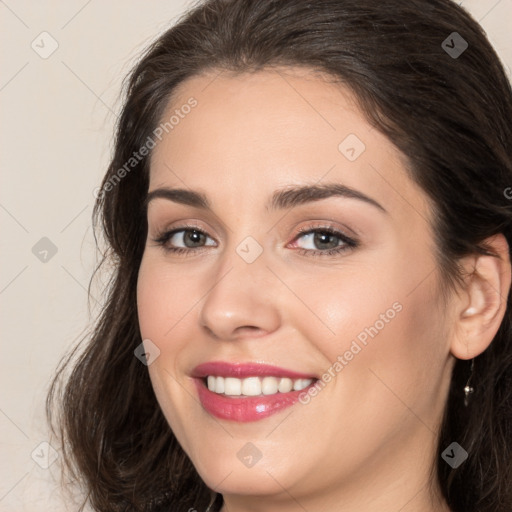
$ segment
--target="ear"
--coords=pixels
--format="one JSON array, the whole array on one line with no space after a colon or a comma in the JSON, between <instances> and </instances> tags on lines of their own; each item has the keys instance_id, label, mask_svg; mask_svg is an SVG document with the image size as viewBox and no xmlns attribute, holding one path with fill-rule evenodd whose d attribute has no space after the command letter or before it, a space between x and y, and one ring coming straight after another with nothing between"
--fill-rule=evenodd
<instances>
[{"instance_id":1,"label":"ear","mask_svg":"<svg viewBox=\"0 0 512 512\"><path fill-rule=\"evenodd\" d=\"M464 259L462 264L467 274L465 281L465 286L457 301L455 335L452 339L451 352L458 359L471 359L479 355L486 350L494 338L500 326L507 308L507 300L511 283L511 267L508 242L502 233L486 239L485 245L497 253L499 257L483 255L475 255Z\"/></svg>"}]
</instances>

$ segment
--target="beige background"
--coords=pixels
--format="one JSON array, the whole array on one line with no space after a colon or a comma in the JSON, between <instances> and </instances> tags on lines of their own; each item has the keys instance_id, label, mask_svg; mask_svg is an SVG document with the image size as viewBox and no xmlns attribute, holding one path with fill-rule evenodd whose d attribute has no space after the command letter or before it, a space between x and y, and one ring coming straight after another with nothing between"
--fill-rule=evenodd
<instances>
[{"instance_id":1,"label":"beige background","mask_svg":"<svg viewBox=\"0 0 512 512\"><path fill-rule=\"evenodd\" d=\"M183 0L136 1L92 0L54 1L0 0L0 37L1 59L0 92L1 116L0 131L2 172L0 190L1 254L0 275L1 369L0 430L1 434L0 511L69 511L77 508L64 505L58 488L59 464L54 462L47 470L43 466L59 454L45 444L50 441L43 415L44 399L50 378L59 360L90 322L86 289L96 260L91 227L93 191L99 184L109 158L114 121L119 108L120 82L145 45L171 24L191 2ZM512 0L458 0L480 21L510 74L512 66ZM39 241L47 237L58 251L53 255L48 241ZM95 290L96 299L101 303L101 295ZM56 44L58 49L47 56ZM95 299L91 299L93 315Z\"/></svg>"}]
</instances>

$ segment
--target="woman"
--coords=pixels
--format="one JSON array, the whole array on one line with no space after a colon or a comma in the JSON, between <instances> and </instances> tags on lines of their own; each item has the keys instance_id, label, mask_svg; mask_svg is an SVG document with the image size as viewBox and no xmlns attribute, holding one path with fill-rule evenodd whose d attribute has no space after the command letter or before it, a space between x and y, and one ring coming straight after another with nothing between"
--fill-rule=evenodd
<instances>
[{"instance_id":1,"label":"woman","mask_svg":"<svg viewBox=\"0 0 512 512\"><path fill-rule=\"evenodd\" d=\"M396 511L509 512L512 508L512 366L510 286L511 204L506 190L512 185L512 92L502 66L478 23L451 0L258 0L209 0L198 5L149 48L129 77L112 160L94 208L109 247L105 260L115 264L106 306L80 359L67 359L72 371L60 396L54 386L49 395L49 414L56 398L63 409L58 419L69 466L84 485L91 505L97 511L215 510L230 511Z\"/></svg>"}]
</instances>

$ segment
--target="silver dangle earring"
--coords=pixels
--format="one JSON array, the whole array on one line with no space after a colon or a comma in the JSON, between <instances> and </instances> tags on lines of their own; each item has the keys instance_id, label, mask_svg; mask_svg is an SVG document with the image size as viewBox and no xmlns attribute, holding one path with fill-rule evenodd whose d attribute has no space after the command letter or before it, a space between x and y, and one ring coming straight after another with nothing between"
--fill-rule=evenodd
<instances>
[{"instance_id":1,"label":"silver dangle earring","mask_svg":"<svg viewBox=\"0 0 512 512\"><path fill-rule=\"evenodd\" d=\"M467 407L469 403L469 399L470 395L474 392L474 388L470 385L471 380L473 376L474 368L474 359L472 359L471 363L471 367L470 369L471 373L469 378L464 388L464 395L465 393L464 402L465 407Z\"/></svg>"}]
</instances>

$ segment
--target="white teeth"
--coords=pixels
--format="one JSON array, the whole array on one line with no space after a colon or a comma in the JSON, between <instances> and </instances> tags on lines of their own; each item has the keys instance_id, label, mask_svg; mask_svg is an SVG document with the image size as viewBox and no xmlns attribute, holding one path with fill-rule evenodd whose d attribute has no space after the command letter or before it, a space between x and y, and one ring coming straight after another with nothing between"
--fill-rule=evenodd
<instances>
[{"instance_id":1,"label":"white teeth","mask_svg":"<svg viewBox=\"0 0 512 512\"><path fill-rule=\"evenodd\" d=\"M218 376L217 378L216 376L215 387L215 391L218 393L224 393L224 386L225 386L223 377Z\"/></svg>"},{"instance_id":2,"label":"white teeth","mask_svg":"<svg viewBox=\"0 0 512 512\"><path fill-rule=\"evenodd\" d=\"M295 391L299 391L305 388L311 384L312 380L310 379L298 379L293 382L293 390Z\"/></svg>"},{"instance_id":3,"label":"white teeth","mask_svg":"<svg viewBox=\"0 0 512 512\"><path fill-rule=\"evenodd\" d=\"M269 395L274 394L278 392L278 382L276 378L274 377L264 377L262 381L262 393L265 395Z\"/></svg>"},{"instance_id":4,"label":"white teeth","mask_svg":"<svg viewBox=\"0 0 512 512\"><path fill-rule=\"evenodd\" d=\"M226 377L224 380L224 393L227 395L236 396L241 395L242 381L237 378ZM215 392L217 392L216 390L215 388Z\"/></svg>"},{"instance_id":5,"label":"white teeth","mask_svg":"<svg viewBox=\"0 0 512 512\"><path fill-rule=\"evenodd\" d=\"M279 383L278 389L280 393L284 393L289 392L293 389L293 383L291 379L287 378L282 378Z\"/></svg>"},{"instance_id":6,"label":"white teeth","mask_svg":"<svg viewBox=\"0 0 512 512\"><path fill-rule=\"evenodd\" d=\"M299 391L309 386L313 381L313 379L300 379L280 378L268 376L263 378L257 377L251 377L240 379L232 377L208 376L207 381L208 389L213 392L233 396L247 396L270 395L278 393L286 393L292 391Z\"/></svg>"},{"instance_id":7,"label":"white teeth","mask_svg":"<svg viewBox=\"0 0 512 512\"><path fill-rule=\"evenodd\" d=\"M242 380L242 394L248 396L256 396L261 394L261 383L259 377L249 377L251 378L246 378Z\"/></svg>"}]
</instances>

